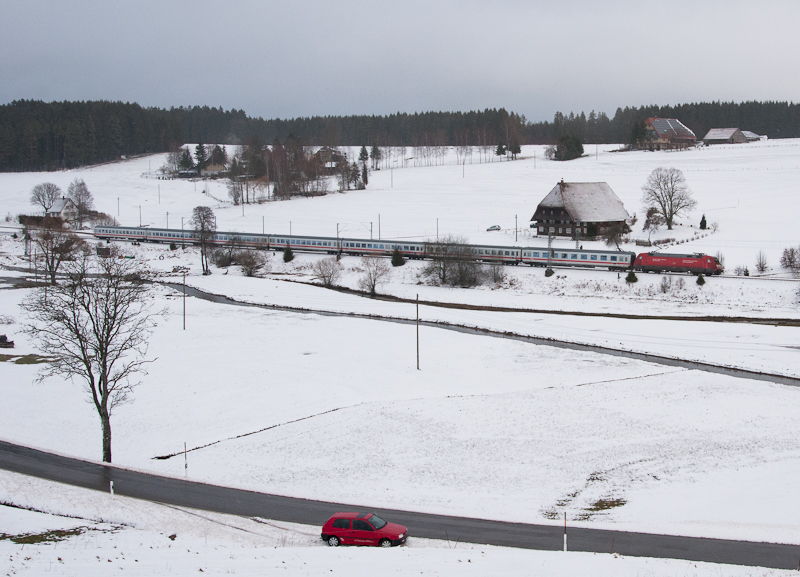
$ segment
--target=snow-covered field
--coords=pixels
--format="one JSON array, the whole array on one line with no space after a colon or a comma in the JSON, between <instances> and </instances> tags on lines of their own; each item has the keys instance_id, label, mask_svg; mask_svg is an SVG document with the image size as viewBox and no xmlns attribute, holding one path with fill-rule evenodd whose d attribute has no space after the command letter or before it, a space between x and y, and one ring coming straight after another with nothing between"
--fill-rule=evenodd
<instances>
[{"instance_id":1,"label":"snow-covered field","mask_svg":"<svg viewBox=\"0 0 800 577\"><path fill-rule=\"evenodd\" d=\"M170 475L183 475L182 460L153 461L153 457L209 445L189 453L189 477L264 491L365 505L545 523L566 512L574 525L791 543L800 543L800 500L794 496L800 461L796 420L800 410L800 389L631 360L425 327L421 328L421 370L417 371L413 325L237 307L187 299L187 331L182 330L180 294L162 287L156 297L172 310L150 340L153 363L132 404L119 410L113 421L115 463ZM797 327L672 320L639 320L547 314L546 310L688 316L712 315L799 319L797 282L776 266L782 248L800 244L794 216L799 212L800 145L797 140L771 142L679 152L607 152L564 164L543 161L540 147L525 148L522 161L381 170L371 175L368 190L244 207L226 205L224 185L173 181L141 178L141 173L162 165L161 155L59 174L0 174L2 213L31 212L27 193L37 182L52 181L65 188L76 177L86 179L98 209L118 216L123 224L147 224L179 226L197 204L213 206L222 230L291 232L335 236L337 222L344 236L377 237L379 213L382 238L424 238L440 234L463 234L474 242L514 244L514 214L524 228L540 199L559 181L608 181L630 212L640 212L640 188L650 170L661 165L683 169L698 201L698 211L684 224L697 223L701 213L720 226L718 233L678 245L677 251L723 252L728 269L747 264L753 273L756 252L764 250L773 268L766 278L715 277L700 289L688 275L662 294L659 275L644 275L631 287L613 272L562 270L547 280L540 269L509 268L505 282L476 289L449 289L420 284L419 262L395 270L380 292L413 299L532 310L510 313L420 306L421 318L799 376L800 331ZM93 459L100 456L99 421L81 395L80 385L50 381L32 384L38 367L0 356L0 438ZM201 278L197 253L146 245L135 249L139 258L165 273L178 264L192 267L186 284L249 302L414 319L412 304L378 301L286 280L309 282L313 256L300 255L288 265L272 254L268 279L247 279L235 267ZM0 291L0 330L18 343L13 355L35 353L34 345L21 333L23 289ZM541 562L545 573L569 572L559 557L495 549L492 566L524 567ZM453 553L439 548L436 553L411 551L401 566L411 571L434 556L448 574ZM683 566L630 566L607 574L705 574ZM21 243L0 236L0 264L25 267ZM356 288L360 274L358 258L344 258L341 285ZM286 562L325 563L323 554L293 549ZM683 225L658 235L691 240L697 230ZM604 574L606 561L586 556L592 574ZM370 472L355 485L349 474L356 466ZM341 562L372 558L346 551ZM24 505L36 508L37 490L32 490ZM505 227L499 234L484 232L491 223ZM7 269L0 276L18 278L27 274ZM524 232L519 244L541 244Z\"/></svg>"}]
</instances>

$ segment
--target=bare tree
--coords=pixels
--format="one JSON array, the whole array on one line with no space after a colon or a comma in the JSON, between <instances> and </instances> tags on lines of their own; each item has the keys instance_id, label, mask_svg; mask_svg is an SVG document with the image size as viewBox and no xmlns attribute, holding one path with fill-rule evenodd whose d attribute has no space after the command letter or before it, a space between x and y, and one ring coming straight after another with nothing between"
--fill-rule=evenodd
<instances>
[{"instance_id":1,"label":"bare tree","mask_svg":"<svg viewBox=\"0 0 800 577\"><path fill-rule=\"evenodd\" d=\"M32 189L30 198L31 204L42 206L45 214L49 211L57 200L61 198L62 192L60 188L53 183L46 182L35 185Z\"/></svg>"},{"instance_id":2,"label":"bare tree","mask_svg":"<svg viewBox=\"0 0 800 577\"><path fill-rule=\"evenodd\" d=\"M652 233L657 231L662 226L666 223L664 218L656 207L648 207L646 214L646 219L642 230L648 232L648 243L652 244L650 240Z\"/></svg>"},{"instance_id":3,"label":"bare tree","mask_svg":"<svg viewBox=\"0 0 800 577\"><path fill-rule=\"evenodd\" d=\"M83 180L76 178L69 186L67 196L73 203L77 211L77 219L78 227L82 228L84 220L90 214L94 207L92 194Z\"/></svg>"},{"instance_id":4,"label":"bare tree","mask_svg":"<svg viewBox=\"0 0 800 577\"><path fill-rule=\"evenodd\" d=\"M617 222L607 227L602 234L602 238L607 246L615 246L617 250L621 250L621 244L624 240L625 236L630 230L626 223L622 222Z\"/></svg>"},{"instance_id":5,"label":"bare tree","mask_svg":"<svg viewBox=\"0 0 800 577\"><path fill-rule=\"evenodd\" d=\"M674 218L693 209L697 203L692 197L684 176L681 170L673 168L666 168L660 167L653 170L642 188L643 192L642 201L647 210L655 207L663 217L668 229L672 231Z\"/></svg>"},{"instance_id":6,"label":"bare tree","mask_svg":"<svg viewBox=\"0 0 800 577\"><path fill-rule=\"evenodd\" d=\"M264 254L255 250L250 250L244 249L238 251L235 255L235 262L241 266L244 276L249 277L253 277L257 275L259 271L265 267L267 263Z\"/></svg>"},{"instance_id":7,"label":"bare tree","mask_svg":"<svg viewBox=\"0 0 800 577\"><path fill-rule=\"evenodd\" d=\"M769 267L768 266L767 256L763 251L759 251L757 255L756 266L755 264L756 269L759 273L763 273L767 271Z\"/></svg>"},{"instance_id":8,"label":"bare tree","mask_svg":"<svg viewBox=\"0 0 800 577\"><path fill-rule=\"evenodd\" d=\"M56 274L62 263L73 258L80 249L85 246L84 242L67 228L60 218L45 217L39 227L31 231L31 238L38 251L42 256L46 273L49 277L52 285L56 285Z\"/></svg>"},{"instance_id":9,"label":"bare tree","mask_svg":"<svg viewBox=\"0 0 800 577\"><path fill-rule=\"evenodd\" d=\"M790 270L794 276L797 276L800 271L800 250L793 247L784 249L780 260L781 267Z\"/></svg>"},{"instance_id":10,"label":"bare tree","mask_svg":"<svg viewBox=\"0 0 800 577\"><path fill-rule=\"evenodd\" d=\"M377 286L385 281L390 274L391 270L385 259L373 256L364 256L361 260L362 267L364 270L364 274L359 280L359 287L363 290L368 291L371 295L375 296Z\"/></svg>"},{"instance_id":11,"label":"bare tree","mask_svg":"<svg viewBox=\"0 0 800 577\"><path fill-rule=\"evenodd\" d=\"M423 270L423 275L432 279L436 284L458 286L473 286L482 281L482 269L475 256L474 250L463 237L448 235L439 240L426 242L425 249L426 255L430 260Z\"/></svg>"},{"instance_id":12,"label":"bare tree","mask_svg":"<svg viewBox=\"0 0 800 577\"><path fill-rule=\"evenodd\" d=\"M37 289L20 305L30 316L24 331L38 341L38 349L51 360L40 373L39 380L57 376L83 381L85 392L96 409L101 421L103 462L111 462L111 415L113 410L127 401L136 385L135 376L145 374L147 343L160 311L154 312L151 308L149 273L132 260L119 258L93 259L85 252L82 257L65 265L67 280L53 287Z\"/></svg>"},{"instance_id":13,"label":"bare tree","mask_svg":"<svg viewBox=\"0 0 800 577\"><path fill-rule=\"evenodd\" d=\"M312 268L315 278L321 281L326 288L333 287L340 276L341 272L340 264L336 257L331 257L316 261Z\"/></svg>"},{"instance_id":14,"label":"bare tree","mask_svg":"<svg viewBox=\"0 0 800 577\"><path fill-rule=\"evenodd\" d=\"M201 264L203 275L211 275L209 264L212 248L212 242L216 228L216 220L213 212L211 208L203 206L198 206L193 209L193 214L190 223L195 232L194 236L200 246Z\"/></svg>"}]
</instances>

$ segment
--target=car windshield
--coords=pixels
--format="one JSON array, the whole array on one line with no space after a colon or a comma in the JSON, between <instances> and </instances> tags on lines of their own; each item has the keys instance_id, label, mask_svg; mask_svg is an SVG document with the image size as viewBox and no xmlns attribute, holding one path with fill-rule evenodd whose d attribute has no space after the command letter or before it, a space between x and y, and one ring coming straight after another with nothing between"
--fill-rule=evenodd
<instances>
[{"instance_id":1,"label":"car windshield","mask_svg":"<svg viewBox=\"0 0 800 577\"><path fill-rule=\"evenodd\" d=\"M382 529L387 523L386 521L374 514L369 518L369 522L376 528L374 529Z\"/></svg>"}]
</instances>

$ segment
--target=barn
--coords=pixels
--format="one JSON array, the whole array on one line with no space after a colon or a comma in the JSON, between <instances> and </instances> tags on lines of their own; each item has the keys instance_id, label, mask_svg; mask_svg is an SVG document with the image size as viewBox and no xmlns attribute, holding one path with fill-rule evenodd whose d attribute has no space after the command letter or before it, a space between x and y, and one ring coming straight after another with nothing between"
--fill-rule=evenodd
<instances>
[{"instance_id":1,"label":"barn","mask_svg":"<svg viewBox=\"0 0 800 577\"><path fill-rule=\"evenodd\" d=\"M656 149L684 148L695 145L696 140L696 134L677 119L650 117L645 122L645 128L648 135L649 145Z\"/></svg>"},{"instance_id":2,"label":"barn","mask_svg":"<svg viewBox=\"0 0 800 577\"><path fill-rule=\"evenodd\" d=\"M536 228L539 234L570 238L583 237L592 237L601 235L612 225L626 222L629 216L621 201L606 182L584 183L567 183L561 180L546 196L539 204L532 218L532 228Z\"/></svg>"},{"instance_id":3,"label":"barn","mask_svg":"<svg viewBox=\"0 0 800 577\"><path fill-rule=\"evenodd\" d=\"M739 128L711 128L703 139L704 144L708 145L713 144L725 144L744 143L748 141L746 136Z\"/></svg>"}]
</instances>

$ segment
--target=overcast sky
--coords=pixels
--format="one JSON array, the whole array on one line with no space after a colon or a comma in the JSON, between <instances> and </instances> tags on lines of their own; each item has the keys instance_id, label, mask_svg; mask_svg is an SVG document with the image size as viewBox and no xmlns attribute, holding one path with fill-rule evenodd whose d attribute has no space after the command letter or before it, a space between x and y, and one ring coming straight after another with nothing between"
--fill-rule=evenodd
<instances>
[{"instance_id":1,"label":"overcast sky","mask_svg":"<svg viewBox=\"0 0 800 577\"><path fill-rule=\"evenodd\" d=\"M586 1L450 0L225 1L92 1L0 0L0 104L18 99L61 100L121 100L162 107L198 104L243 109L250 115L268 118L322 115L376 114L438 110L452 111L504 107L526 115L529 120L551 120L555 111L603 111L612 116L617 107L704 101L800 100L800 1Z\"/></svg>"}]
</instances>

